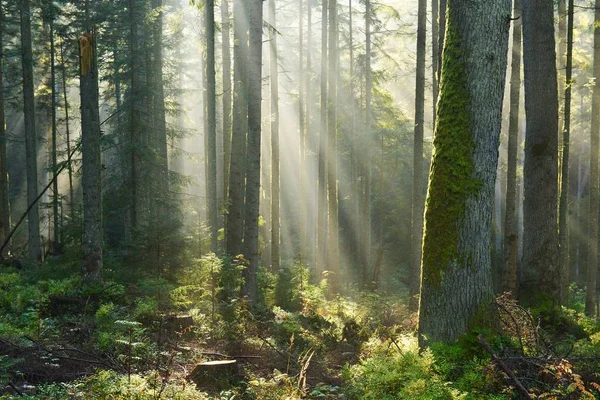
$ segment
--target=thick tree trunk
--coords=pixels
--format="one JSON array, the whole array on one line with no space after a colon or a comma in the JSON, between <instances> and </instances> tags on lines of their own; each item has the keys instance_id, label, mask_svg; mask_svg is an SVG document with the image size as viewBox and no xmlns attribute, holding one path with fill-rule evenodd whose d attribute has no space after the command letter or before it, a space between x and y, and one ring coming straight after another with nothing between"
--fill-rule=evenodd
<instances>
[{"instance_id":1,"label":"thick tree trunk","mask_svg":"<svg viewBox=\"0 0 600 400\"><path fill-rule=\"evenodd\" d=\"M279 141L279 85L278 76L277 45L275 0L269 0L269 22L272 28L269 30L270 50L270 79L271 135L271 268L272 272L277 272L280 267L280 161L279 156L280 152Z\"/></svg>"},{"instance_id":2,"label":"thick tree trunk","mask_svg":"<svg viewBox=\"0 0 600 400\"><path fill-rule=\"evenodd\" d=\"M507 173L506 208L504 227L505 234L504 247L502 285L503 291L511 291L516 297L517 285L518 236L517 215L517 199L516 195L517 177L517 163L519 143L519 122L521 83L521 70L522 22L521 18L522 10L521 0L514 0L512 49L511 60L510 93L510 106L508 138Z\"/></svg>"},{"instance_id":3,"label":"thick tree trunk","mask_svg":"<svg viewBox=\"0 0 600 400\"><path fill-rule=\"evenodd\" d=\"M208 222L210 227L211 239L211 251L217 252L218 222L217 177L216 124L216 89L215 66L215 34L214 11L214 0L206 0L204 7L205 12L206 46L206 76L207 80L206 95L206 106L207 116L206 116L208 131L204 133L207 135L207 163L208 167L207 174L207 202Z\"/></svg>"},{"instance_id":4,"label":"thick tree trunk","mask_svg":"<svg viewBox=\"0 0 600 400\"><path fill-rule=\"evenodd\" d=\"M569 0L566 65L564 88L564 110L562 138L561 188L559 207L559 227L560 271L560 294L561 304L565 304L568 296L570 255L569 252L569 185L569 159L571 121L572 75L573 53L573 0Z\"/></svg>"},{"instance_id":5,"label":"thick tree trunk","mask_svg":"<svg viewBox=\"0 0 600 400\"><path fill-rule=\"evenodd\" d=\"M494 199L494 185L497 168L509 27L507 17L510 13L510 0L490 0L473 7L470 3L454 0L448 2L448 24L443 56L444 60L438 106L433 158L426 206L419 320L419 336L422 344L425 337L429 341L453 341L472 327L488 323L486 313L493 296L490 251L490 233ZM491 31L495 32L494 36L487 35Z\"/></svg>"},{"instance_id":6,"label":"thick tree trunk","mask_svg":"<svg viewBox=\"0 0 600 400\"><path fill-rule=\"evenodd\" d=\"M248 37L247 33L248 23L245 1L241 0L234 0L234 87L231 159L229 183L229 206L228 210L226 246L228 255L237 256L243 252L242 245L244 234L244 222L246 167L246 146L248 123L247 89Z\"/></svg>"},{"instance_id":7,"label":"thick tree trunk","mask_svg":"<svg viewBox=\"0 0 600 400\"><path fill-rule=\"evenodd\" d=\"M5 22L4 17L4 13L2 1L0 1L0 243L3 243L11 230L10 217L10 209L8 193L9 189L9 181L7 161L6 131L5 128L6 124L4 106L5 102L4 95L4 66L3 62L4 58L4 43L3 38ZM1 257L6 256L8 252L8 247L0 256Z\"/></svg>"},{"instance_id":8,"label":"thick tree trunk","mask_svg":"<svg viewBox=\"0 0 600 400\"><path fill-rule=\"evenodd\" d=\"M541 296L552 302L558 302L560 283L558 252L557 202L558 196L558 99L556 69L556 56L554 32L553 3L547 0L531 0L523 3L523 51L526 122L526 131L524 177L524 244L523 265L527 268L524 283L524 290L520 290L523 299L533 302L542 301Z\"/></svg>"},{"instance_id":9,"label":"thick tree trunk","mask_svg":"<svg viewBox=\"0 0 600 400\"><path fill-rule=\"evenodd\" d=\"M418 5L417 50L415 99L415 111L413 145L413 177L412 202L411 247L410 276L410 309L416 311L418 300L421 260L421 249L423 233L423 212L424 208L423 187L423 149L424 127L425 89L425 66L426 44L427 4L426 0L419 0Z\"/></svg>"},{"instance_id":10,"label":"thick tree trunk","mask_svg":"<svg viewBox=\"0 0 600 400\"><path fill-rule=\"evenodd\" d=\"M248 119L247 170L245 221L244 243L245 251L249 264L244 271L244 277L243 294L248 296L250 303L256 302L257 296L257 275L259 258L258 251L258 226L260 191L261 124L262 40L263 11L262 0L252 0L247 3L247 12L249 24L248 91Z\"/></svg>"},{"instance_id":11,"label":"thick tree trunk","mask_svg":"<svg viewBox=\"0 0 600 400\"><path fill-rule=\"evenodd\" d=\"M22 57L23 87L24 109L24 121L26 156L27 194L27 201L28 205L34 204L31 209L28 214L28 256L31 261L40 261L42 257L39 224L39 210L38 206L35 202L38 195L37 144L36 124L34 98L33 65L31 30L31 17L30 0L22 0L20 10Z\"/></svg>"},{"instance_id":12,"label":"thick tree trunk","mask_svg":"<svg viewBox=\"0 0 600 400\"><path fill-rule=\"evenodd\" d=\"M100 129L98 93L98 72L96 60L96 50L95 35L94 31L88 31L79 38L80 56L80 86L82 141L82 159L83 211L84 215L83 230L83 272L84 280L88 283L101 281L102 259L102 219L101 196L101 174L102 166L101 162Z\"/></svg>"},{"instance_id":13,"label":"thick tree trunk","mask_svg":"<svg viewBox=\"0 0 600 400\"><path fill-rule=\"evenodd\" d=\"M589 246L588 255L589 259L587 268L586 289L585 312L587 316L594 316L596 312L596 302L597 292L596 287L597 281L598 259L598 235L599 211L598 207L600 186L599 181L600 125L600 85L595 85L593 89L592 98L592 114L590 140L590 205L589 218L590 222L589 233ZM600 81L600 27L596 22L594 25L594 47L593 76L596 81ZM600 21L600 0L595 0L595 22Z\"/></svg>"}]
</instances>

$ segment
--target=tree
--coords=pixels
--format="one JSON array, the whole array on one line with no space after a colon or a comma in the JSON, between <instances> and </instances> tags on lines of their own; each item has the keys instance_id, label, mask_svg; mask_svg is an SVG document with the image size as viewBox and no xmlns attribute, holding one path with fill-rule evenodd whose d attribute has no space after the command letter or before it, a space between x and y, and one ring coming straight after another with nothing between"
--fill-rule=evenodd
<instances>
[{"instance_id":1,"label":"tree","mask_svg":"<svg viewBox=\"0 0 600 400\"><path fill-rule=\"evenodd\" d=\"M248 91L248 129L246 175L246 197L244 238L245 254L250 262L244 272L244 279L243 294L248 296L250 303L257 300L257 275L259 258L258 253L258 225L260 190L261 127L262 38L263 13L262 6L262 0L252 0L247 2L248 28L249 35L248 58L248 73L247 77Z\"/></svg>"},{"instance_id":2,"label":"tree","mask_svg":"<svg viewBox=\"0 0 600 400\"><path fill-rule=\"evenodd\" d=\"M223 96L222 101L223 127L222 128L224 157L223 158L223 174L224 178L223 183L223 200L226 205L228 201L229 174L231 159L231 135L232 127L231 123L232 101L231 68L230 26L230 21L228 5L228 0L221 0L220 8L221 14L222 67Z\"/></svg>"},{"instance_id":3,"label":"tree","mask_svg":"<svg viewBox=\"0 0 600 400\"><path fill-rule=\"evenodd\" d=\"M7 158L5 110L4 85L4 43L3 39L5 22L4 17L4 13L2 1L0 1L0 243L4 242L10 231L10 209L8 193L9 185ZM0 257L5 256L4 252Z\"/></svg>"},{"instance_id":4,"label":"tree","mask_svg":"<svg viewBox=\"0 0 600 400\"><path fill-rule=\"evenodd\" d=\"M321 21L321 64L320 87L320 123L318 153L318 186L317 190L318 200L317 210L318 214L317 219L317 277L325 270L325 266L327 259L327 237L328 233L327 224L327 165L328 156L327 153L327 91L327 42L328 32L327 30L328 0L322 0Z\"/></svg>"},{"instance_id":5,"label":"tree","mask_svg":"<svg viewBox=\"0 0 600 400\"><path fill-rule=\"evenodd\" d=\"M504 226L505 237L504 244L502 286L504 291L511 291L515 296L517 289L518 232L516 187L517 183L517 169L519 138L519 119L521 84L521 45L522 39L521 0L514 0L514 9L510 85L510 103L508 137L507 175L506 208Z\"/></svg>"},{"instance_id":6,"label":"tree","mask_svg":"<svg viewBox=\"0 0 600 400\"><path fill-rule=\"evenodd\" d=\"M216 89L215 66L215 43L214 0L206 0L204 7L205 12L206 48L206 64L205 62L207 84L206 97L207 103L205 108L207 113L206 117L207 125L207 154L207 204L208 222L210 227L211 237L211 251L217 252L218 218L217 183L216 118Z\"/></svg>"},{"instance_id":7,"label":"tree","mask_svg":"<svg viewBox=\"0 0 600 400\"><path fill-rule=\"evenodd\" d=\"M371 122L372 112L371 98L372 94L372 81L371 58L372 45L371 36L371 21L372 15L371 0L366 0L365 3L365 126L366 139L365 148L365 153L362 160L361 171L362 195L360 207L361 213L360 217L361 225L361 233L359 241L361 245L361 252L360 257L362 277L362 284L367 285L369 277L369 270L371 239L371 173L370 168L371 158L370 151L372 135L372 126Z\"/></svg>"},{"instance_id":8,"label":"tree","mask_svg":"<svg viewBox=\"0 0 600 400\"><path fill-rule=\"evenodd\" d=\"M30 0L21 0L20 15L21 39L23 83L24 119L26 158L27 190L27 203L32 206L28 214L28 251L29 259L33 261L39 261L42 259L39 224L39 210L36 201L38 193L37 148L36 123L34 99L33 64L31 28L31 15Z\"/></svg>"},{"instance_id":9,"label":"tree","mask_svg":"<svg viewBox=\"0 0 600 400\"><path fill-rule=\"evenodd\" d=\"M523 3L523 51L526 129L524 175L524 210L523 263L527 268L523 284L524 290L520 290L523 299L534 302L541 301L540 296L556 303L559 298L558 228L557 222L558 175L558 102L555 41L554 32L553 3L546 0L531 0Z\"/></svg>"},{"instance_id":10,"label":"tree","mask_svg":"<svg viewBox=\"0 0 600 400\"><path fill-rule=\"evenodd\" d=\"M421 261L421 255L423 216L424 201L423 196L423 148L424 126L425 88L426 21L427 7L426 0L419 0L418 5L417 49L415 103L414 137L413 150L413 180L412 197L411 242L410 281L410 306L415 311L418 303L416 299L419 289L419 280Z\"/></svg>"},{"instance_id":11,"label":"tree","mask_svg":"<svg viewBox=\"0 0 600 400\"><path fill-rule=\"evenodd\" d=\"M83 160L82 164L83 206L84 217L83 226L83 271L84 279L88 282L95 282L101 280L102 260L102 219L101 196L101 174L102 168L100 138L101 134L100 127L98 97L98 72L96 58L95 32L89 29L89 19L86 24L88 29L79 39L80 53L80 87L81 107L82 153Z\"/></svg>"},{"instance_id":12,"label":"tree","mask_svg":"<svg viewBox=\"0 0 600 400\"><path fill-rule=\"evenodd\" d=\"M426 205L418 336L421 341L454 341L471 327L482 323L489 304L493 297L490 251L490 234L501 123L502 102L507 58L509 1L490 0L475 8L465 2L450 0L448 6L446 39L444 46L442 75L434 141L434 150Z\"/></svg>"},{"instance_id":13,"label":"tree","mask_svg":"<svg viewBox=\"0 0 600 400\"><path fill-rule=\"evenodd\" d=\"M596 84L593 88L592 99L592 113L590 139L590 205L589 250L588 254L589 258L586 282L586 290L585 311L586 315L591 316L595 315L596 310L598 257L598 235L599 211L598 207L600 186L599 177L600 131L600 85ZM600 0L595 0L594 44L593 67L593 75L596 82L600 82L600 25L596 22L600 21Z\"/></svg>"},{"instance_id":14,"label":"tree","mask_svg":"<svg viewBox=\"0 0 600 400\"><path fill-rule=\"evenodd\" d=\"M276 32L277 28L275 8L275 0L269 0L269 22L271 26L269 31L270 49L270 75L271 137L271 246L271 269L275 272L279 270L280 266L280 165L279 154L280 150L279 145L279 90L277 50L277 41Z\"/></svg>"}]
</instances>

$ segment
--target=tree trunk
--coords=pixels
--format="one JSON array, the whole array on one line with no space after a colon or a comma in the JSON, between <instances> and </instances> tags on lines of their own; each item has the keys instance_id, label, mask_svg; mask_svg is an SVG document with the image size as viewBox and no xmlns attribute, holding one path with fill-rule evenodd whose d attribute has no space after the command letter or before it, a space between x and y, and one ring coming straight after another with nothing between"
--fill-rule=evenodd
<instances>
[{"instance_id":1,"label":"tree trunk","mask_svg":"<svg viewBox=\"0 0 600 400\"><path fill-rule=\"evenodd\" d=\"M448 24L443 56L444 60L440 90L433 156L425 216L425 221L419 321L419 338L423 345L425 335L427 341L453 341L472 327L488 324L487 309L493 297L490 251L491 241L490 233L494 199L494 186L497 168L508 41L508 27L507 17L510 13L510 1L489 0L477 7L465 2L450 0L448 4Z\"/></svg>"},{"instance_id":2,"label":"tree trunk","mask_svg":"<svg viewBox=\"0 0 600 400\"><path fill-rule=\"evenodd\" d=\"M595 307L597 294L596 286L597 282L598 258L598 234L599 214L598 206L600 185L599 184L599 158L600 136L600 85L593 86L592 103L592 112L590 146L590 207L589 218L590 222L589 233L589 248L588 255L589 259L587 271L586 288L585 313L590 317L595 315L596 311ZM594 25L594 47L593 76L596 81L600 81L600 26L596 22ZM595 0L595 22L600 21L600 0Z\"/></svg>"},{"instance_id":3,"label":"tree trunk","mask_svg":"<svg viewBox=\"0 0 600 400\"><path fill-rule=\"evenodd\" d=\"M28 256L31 261L41 261L42 257L39 224L39 210L38 206L35 202L38 195L37 146L36 124L34 98L33 65L31 30L31 17L30 0L22 0L20 10L22 57L24 112L24 121L26 156L27 194L27 201L28 205L34 204L31 209L28 214Z\"/></svg>"},{"instance_id":4,"label":"tree trunk","mask_svg":"<svg viewBox=\"0 0 600 400\"><path fill-rule=\"evenodd\" d=\"M327 106L328 102L327 83L327 17L328 13L327 4L328 0L322 0L321 43L321 50L320 115L318 178L318 207L317 237L318 246L317 273L317 279L321 278L321 273L326 270L327 254L327 182L327 162L328 158L327 151Z\"/></svg>"},{"instance_id":5,"label":"tree trunk","mask_svg":"<svg viewBox=\"0 0 600 400\"><path fill-rule=\"evenodd\" d=\"M216 98L215 57L215 34L214 11L214 0L206 0L204 7L205 12L206 46L206 76L207 80L206 101L207 101L206 110L208 115L206 117L208 130L205 134L207 135L207 159L208 163L207 178L208 187L207 196L207 202L208 222L210 227L211 239L211 251L217 252L218 222L217 178L216 141Z\"/></svg>"},{"instance_id":6,"label":"tree trunk","mask_svg":"<svg viewBox=\"0 0 600 400\"><path fill-rule=\"evenodd\" d=\"M58 167L57 158L57 123L56 119L57 105L56 80L55 51L54 21L50 20L50 49L51 86L52 86L51 90L52 136L52 152L51 156L52 158L53 192L52 204L53 214L53 235L51 241L51 249L53 254L59 254L60 250L59 235L59 200L60 194L58 190L58 186L57 171Z\"/></svg>"},{"instance_id":7,"label":"tree trunk","mask_svg":"<svg viewBox=\"0 0 600 400\"><path fill-rule=\"evenodd\" d=\"M139 196L141 195L140 187L140 157L138 149L141 147L141 118L140 85L139 68L140 63L137 18L137 12L135 4L135 0L129 0L130 40L129 46L130 54L130 91L129 95L131 104L129 134L129 177L129 219L130 225L125 228L130 233L126 235L132 238L132 233L135 232L139 224L141 215Z\"/></svg>"},{"instance_id":8,"label":"tree trunk","mask_svg":"<svg viewBox=\"0 0 600 400\"><path fill-rule=\"evenodd\" d=\"M64 39L61 37L60 46L61 67L62 77L62 81L63 97L65 112L65 126L67 155L71 155L70 123L69 125L69 105L67 93L66 67L63 49L63 45ZM73 212L74 198L72 163L69 162L67 167L68 171L69 189L69 209L71 213Z\"/></svg>"},{"instance_id":9,"label":"tree trunk","mask_svg":"<svg viewBox=\"0 0 600 400\"><path fill-rule=\"evenodd\" d=\"M272 272L277 272L280 267L280 161L279 156L280 152L279 143L279 85L278 76L277 45L275 0L269 0L269 23L272 25L269 31L270 51L270 81L271 133L271 245L271 268Z\"/></svg>"},{"instance_id":10,"label":"tree trunk","mask_svg":"<svg viewBox=\"0 0 600 400\"><path fill-rule=\"evenodd\" d=\"M560 283L558 252L557 202L558 196L558 103L556 69L556 56L554 36L553 4L546 0L531 0L523 3L523 54L525 90L526 130L524 175L524 246L523 263L526 268L524 290L520 290L523 299L534 303L545 300L558 304Z\"/></svg>"},{"instance_id":11,"label":"tree trunk","mask_svg":"<svg viewBox=\"0 0 600 400\"><path fill-rule=\"evenodd\" d=\"M246 140L248 125L247 80L248 37L247 33L248 25L245 0L234 0L234 87L231 161L229 183L229 206L228 210L226 246L228 255L237 256L243 252L242 245L244 234L244 219L246 167L245 161L246 157Z\"/></svg>"},{"instance_id":12,"label":"tree trunk","mask_svg":"<svg viewBox=\"0 0 600 400\"><path fill-rule=\"evenodd\" d=\"M6 132L5 128L6 124L4 107L5 103L4 94L4 66L3 62L4 58L4 43L3 39L5 23L2 0L0 3L0 243L3 243L11 230L10 215L10 209L8 193L9 189L9 181L7 161ZM8 252L8 247L4 252L0 254L0 258L6 256Z\"/></svg>"},{"instance_id":13,"label":"tree trunk","mask_svg":"<svg viewBox=\"0 0 600 400\"><path fill-rule=\"evenodd\" d=\"M231 124L232 118L231 114L232 108L231 62L230 29L230 21L228 5L229 0L221 0L220 7L221 14L222 68L223 95L222 104L223 124L222 128L223 142L223 192L223 198L224 204L228 204L228 196L229 178L231 158L231 142L232 126ZM225 219L224 226L227 226L227 213L225 213Z\"/></svg>"},{"instance_id":14,"label":"tree trunk","mask_svg":"<svg viewBox=\"0 0 600 400\"><path fill-rule=\"evenodd\" d=\"M248 296L249 302L254 303L257 298L257 275L259 258L258 251L258 226L260 191L261 126L262 38L263 13L262 0L252 0L247 3L247 12L249 24L248 91L248 119L247 170L244 245L249 264L244 271L244 277L243 294Z\"/></svg>"},{"instance_id":15,"label":"tree trunk","mask_svg":"<svg viewBox=\"0 0 600 400\"><path fill-rule=\"evenodd\" d=\"M96 58L96 47L95 32L89 30L79 38L80 56L80 87L81 109L82 145L82 159L83 211L84 215L83 230L83 272L84 280L88 283L101 281L102 259L102 219L101 196L101 174L102 166L101 161L100 128L98 94L98 72Z\"/></svg>"},{"instance_id":16,"label":"tree trunk","mask_svg":"<svg viewBox=\"0 0 600 400\"><path fill-rule=\"evenodd\" d=\"M432 110L433 122L435 125L435 119L437 102L439 90L438 73L439 57L440 59L439 48L439 29L440 25L439 16L439 0L431 0L431 22L432 32L431 36L432 62Z\"/></svg>"},{"instance_id":17,"label":"tree trunk","mask_svg":"<svg viewBox=\"0 0 600 400\"><path fill-rule=\"evenodd\" d=\"M512 49L511 60L510 93L510 108L508 138L507 173L506 210L504 225L505 234L503 263L502 286L504 291L511 291L516 297L517 285L518 238L517 213L516 209L517 203L516 191L517 181L517 164L519 145L519 125L521 74L522 19L521 21L522 9L521 0L514 0Z\"/></svg>"},{"instance_id":18,"label":"tree trunk","mask_svg":"<svg viewBox=\"0 0 600 400\"><path fill-rule=\"evenodd\" d=\"M561 187L559 207L559 226L560 272L560 294L561 304L566 304L568 295L570 255L569 252L569 197L569 160L571 117L572 79L573 49L573 0L569 0L566 65L564 88L564 110L562 139Z\"/></svg>"},{"instance_id":19,"label":"tree trunk","mask_svg":"<svg viewBox=\"0 0 600 400\"><path fill-rule=\"evenodd\" d=\"M423 149L424 127L425 85L425 72L427 5L426 0L419 0L418 5L417 51L415 101L414 139L413 148L413 177L412 202L411 247L410 276L410 307L412 311L416 311L418 303L417 297L419 292L419 287L421 260L421 249L423 233L423 211L424 207L423 188Z\"/></svg>"}]
</instances>

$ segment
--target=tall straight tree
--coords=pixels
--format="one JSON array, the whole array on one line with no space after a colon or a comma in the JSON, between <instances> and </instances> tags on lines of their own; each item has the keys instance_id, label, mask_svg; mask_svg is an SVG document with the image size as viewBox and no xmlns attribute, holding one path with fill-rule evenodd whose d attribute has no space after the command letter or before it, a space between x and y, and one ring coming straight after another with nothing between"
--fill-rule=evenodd
<instances>
[{"instance_id":1,"label":"tall straight tree","mask_svg":"<svg viewBox=\"0 0 600 400\"><path fill-rule=\"evenodd\" d=\"M513 21L513 28L510 83L510 103L508 137L507 174L506 207L504 226L505 237L504 244L502 284L503 290L512 292L516 296L517 284L518 237L517 204L516 190L517 182L517 168L519 140L519 119L521 84L521 69L522 23L521 19L522 5L522 0L514 0Z\"/></svg>"},{"instance_id":2,"label":"tall straight tree","mask_svg":"<svg viewBox=\"0 0 600 400\"><path fill-rule=\"evenodd\" d=\"M275 272L279 270L280 264L280 162L279 155L280 151L279 142L279 90L277 50L277 46L275 0L269 0L269 22L272 28L269 30L270 52L270 77L271 137L271 269Z\"/></svg>"},{"instance_id":3,"label":"tall straight tree","mask_svg":"<svg viewBox=\"0 0 600 400\"><path fill-rule=\"evenodd\" d=\"M423 149L424 127L425 89L425 66L426 44L427 4L426 0L419 0L418 5L417 50L415 96L415 111L413 145L413 177L412 200L411 249L410 280L410 308L415 311L418 304L416 297L418 295L420 275L423 216L424 201L423 194Z\"/></svg>"},{"instance_id":4,"label":"tall straight tree","mask_svg":"<svg viewBox=\"0 0 600 400\"><path fill-rule=\"evenodd\" d=\"M246 193L245 222L244 241L245 251L249 264L244 271L244 278L243 294L247 295L250 302L257 301L257 275L259 258L258 251L258 237L259 229L258 225L260 192L261 125L262 40L263 13L262 0L249 0L247 4L248 26L249 37L248 56L248 128L246 176L247 176Z\"/></svg>"},{"instance_id":5,"label":"tall straight tree","mask_svg":"<svg viewBox=\"0 0 600 400\"><path fill-rule=\"evenodd\" d=\"M3 42L5 24L4 15L3 2L0 0L0 243L4 242L10 231L10 210L8 193L9 189L8 169L7 160L6 132L4 87L4 40ZM0 254L1 257L7 254Z\"/></svg>"},{"instance_id":6,"label":"tall straight tree","mask_svg":"<svg viewBox=\"0 0 600 400\"><path fill-rule=\"evenodd\" d=\"M570 252L569 251L569 173L569 159L571 120L572 78L573 60L573 0L569 0L569 11L568 9L566 64L564 88L564 108L562 134L562 139L561 187L559 207L560 275L560 297L563 305L568 298Z\"/></svg>"},{"instance_id":7,"label":"tall straight tree","mask_svg":"<svg viewBox=\"0 0 600 400\"><path fill-rule=\"evenodd\" d=\"M598 236L599 210L598 206L600 185L599 178L600 134L600 85L596 84L593 88L592 99L592 113L590 139L590 209L589 218L590 222L589 231L589 246L588 255L589 259L587 271L586 284L585 314L589 316L594 316L596 311L598 256ZM596 82L600 82L600 24L600 0L595 0L594 44L593 76Z\"/></svg>"},{"instance_id":8,"label":"tall straight tree","mask_svg":"<svg viewBox=\"0 0 600 400\"><path fill-rule=\"evenodd\" d=\"M307 90L305 85L304 56L304 14L303 10L304 0L298 0L298 16L299 20L298 37L298 50L299 54L298 61L298 90L299 94L298 101L298 114L299 134L300 152L299 169L300 197L305 198L307 174L306 153L306 117L305 90ZM306 201L300 201L300 213L298 222L300 226L299 232L300 238L299 253L301 262L305 262L306 245L307 211L307 205Z\"/></svg>"},{"instance_id":9,"label":"tall straight tree","mask_svg":"<svg viewBox=\"0 0 600 400\"><path fill-rule=\"evenodd\" d=\"M205 13L206 63L205 62L207 84L206 89L206 117L208 131L205 133L207 136L207 204L208 222L210 226L211 238L211 251L217 252L218 222L217 179L216 125L216 89L215 66L215 33L214 10L214 0L205 0L204 9Z\"/></svg>"},{"instance_id":10,"label":"tall straight tree","mask_svg":"<svg viewBox=\"0 0 600 400\"><path fill-rule=\"evenodd\" d=\"M246 146L246 141L248 125L247 82L248 36L248 21L246 11L246 2L242 0L234 0L234 78L233 111L231 153L231 158L229 182L229 201L226 232L226 245L227 253L233 256L237 256L243 252L242 246L244 231L245 186L246 176L245 172Z\"/></svg>"},{"instance_id":11,"label":"tall straight tree","mask_svg":"<svg viewBox=\"0 0 600 400\"><path fill-rule=\"evenodd\" d=\"M62 94L64 104L66 145L67 154L71 154L71 144L69 106L67 91L66 64L64 54L64 39L61 37L60 44L61 71L62 77ZM68 163L67 169L69 185L69 209L71 213L73 210L74 195L73 178L73 172L72 163ZM121 100L118 96L117 103Z\"/></svg>"},{"instance_id":12,"label":"tall straight tree","mask_svg":"<svg viewBox=\"0 0 600 400\"><path fill-rule=\"evenodd\" d=\"M372 126L371 118L372 108L371 104L372 86L371 55L372 42L371 44L371 21L372 15L371 0L365 0L365 132L366 140L365 147L361 168L362 197L360 207L361 233L359 242L361 246L361 257L360 255L362 282L363 286L368 285L371 239L371 202L370 198L371 188L371 173L370 168L371 158L370 151L372 135Z\"/></svg>"},{"instance_id":13,"label":"tall straight tree","mask_svg":"<svg viewBox=\"0 0 600 400\"><path fill-rule=\"evenodd\" d=\"M440 23L439 18L439 0L431 0L431 38L432 60L432 100L433 118L435 123L435 119L437 100L439 91L438 76L439 53L438 54L439 44L439 27Z\"/></svg>"},{"instance_id":14,"label":"tall straight tree","mask_svg":"<svg viewBox=\"0 0 600 400\"><path fill-rule=\"evenodd\" d=\"M95 32L91 29L89 18L86 22L87 30L79 39L80 69L81 126L82 130L82 160L83 211L84 215L83 230L83 273L84 279L87 283L101 281L102 259L102 218L101 195L101 175L102 167L101 158L99 106L98 75L96 56ZM86 0L86 14L89 5Z\"/></svg>"},{"instance_id":15,"label":"tall straight tree","mask_svg":"<svg viewBox=\"0 0 600 400\"><path fill-rule=\"evenodd\" d=\"M141 115L142 109L140 68L135 67L141 64L140 55L140 50L138 34L138 22L137 20L139 11L135 0L128 0L130 25L129 40L130 64L131 66L129 95L130 99L129 142L128 156L129 182L129 191L128 195L129 209L129 222L126 226L127 236L131 237L132 233L137 229L141 218L142 212L139 199L142 194L140 188L141 172L139 148L141 141L142 132Z\"/></svg>"},{"instance_id":16,"label":"tall straight tree","mask_svg":"<svg viewBox=\"0 0 600 400\"><path fill-rule=\"evenodd\" d=\"M536 302L542 296L555 303L559 298L559 281L557 208L558 190L558 102L553 2L549 0L529 0L523 3L523 50L526 130L524 176L524 235L523 264L527 269L523 283L525 288L521 293L524 299Z\"/></svg>"},{"instance_id":17,"label":"tall straight tree","mask_svg":"<svg viewBox=\"0 0 600 400\"><path fill-rule=\"evenodd\" d=\"M328 104L327 108L328 136L328 165L327 172L328 226L328 245L327 249L328 259L328 270L332 272L330 280L331 284L331 288L334 293L339 290L339 282L340 278L339 261L338 214L337 159L338 154L337 141L337 97L338 65L339 54L338 51L338 41L337 0L329 0L329 21L328 82Z\"/></svg>"},{"instance_id":18,"label":"tall straight tree","mask_svg":"<svg viewBox=\"0 0 600 400\"><path fill-rule=\"evenodd\" d=\"M454 341L476 323L475 319L483 313L493 298L490 252L491 244L491 225L502 113L502 104L507 60L509 0L483 0L475 7L470 3L458 0L448 0L447 34L444 46L442 75L432 162L426 208L419 317L419 337L421 341ZM495 32L494 36L487 35L491 31Z\"/></svg>"},{"instance_id":19,"label":"tall straight tree","mask_svg":"<svg viewBox=\"0 0 600 400\"><path fill-rule=\"evenodd\" d=\"M222 55L222 79L223 85L222 108L223 122L222 126L223 146L223 178L223 198L226 205L228 201L229 172L231 159L231 135L232 127L231 123L232 101L231 68L230 28L230 21L228 4L229 0L221 0L220 6L221 16L221 33Z\"/></svg>"},{"instance_id":20,"label":"tall straight tree","mask_svg":"<svg viewBox=\"0 0 600 400\"><path fill-rule=\"evenodd\" d=\"M38 194L37 147L36 125L34 97L33 66L31 27L31 15L30 0L22 0L20 3L20 17L21 39L23 86L25 142L26 154L27 196L27 203L31 208L28 214L28 256L31 261L40 261L42 257L39 224L39 210L36 201Z\"/></svg>"},{"instance_id":21,"label":"tall straight tree","mask_svg":"<svg viewBox=\"0 0 600 400\"><path fill-rule=\"evenodd\" d=\"M52 202L53 216L53 226L51 244L51 249L53 254L57 254L60 252L59 235L59 199L60 195L58 187L57 171L58 167L57 158L57 90L55 52L54 10L52 3L49 7L50 47L51 91L51 142L52 175L53 185L52 184L53 192Z\"/></svg>"},{"instance_id":22,"label":"tall straight tree","mask_svg":"<svg viewBox=\"0 0 600 400\"><path fill-rule=\"evenodd\" d=\"M317 245L318 249L317 266L317 274L325 270L325 266L327 259L327 186L326 182L327 176L327 162L328 158L327 151L327 104L328 100L327 95L327 39L328 35L327 26L327 20L328 10L327 6L328 0L322 0L321 25L321 65L320 88L320 123L319 138L318 161L318 186L317 191L318 197L317 214L318 212L317 227Z\"/></svg>"}]
</instances>

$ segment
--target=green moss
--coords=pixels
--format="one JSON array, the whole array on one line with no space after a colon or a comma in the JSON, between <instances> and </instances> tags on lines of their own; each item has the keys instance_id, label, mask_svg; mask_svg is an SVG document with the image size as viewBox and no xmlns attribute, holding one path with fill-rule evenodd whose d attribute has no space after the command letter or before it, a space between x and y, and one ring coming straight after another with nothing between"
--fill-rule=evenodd
<instances>
[{"instance_id":1,"label":"green moss","mask_svg":"<svg viewBox=\"0 0 600 400\"><path fill-rule=\"evenodd\" d=\"M457 246L461 220L465 212L467 199L481 187L481 182L473 177L474 169L472 156L474 144L471 134L470 100L464 63L461 58L461 41L456 27L452 22L454 18L449 18L443 62L440 96L434 140L434 152L430 176L429 192L426 205L424 246L423 251L423 283L429 286L438 287L442 281L444 272L453 264L468 266L470 260L464 260L458 252Z\"/></svg>"}]
</instances>

